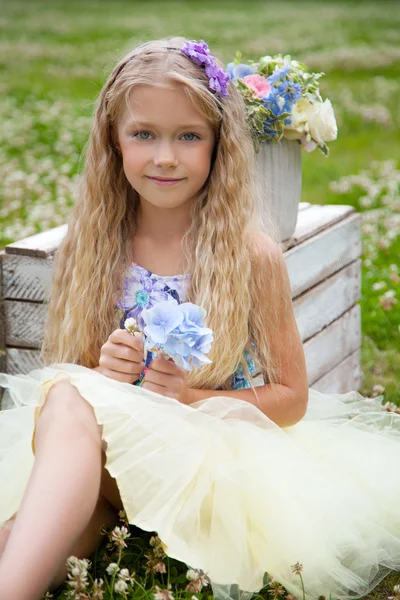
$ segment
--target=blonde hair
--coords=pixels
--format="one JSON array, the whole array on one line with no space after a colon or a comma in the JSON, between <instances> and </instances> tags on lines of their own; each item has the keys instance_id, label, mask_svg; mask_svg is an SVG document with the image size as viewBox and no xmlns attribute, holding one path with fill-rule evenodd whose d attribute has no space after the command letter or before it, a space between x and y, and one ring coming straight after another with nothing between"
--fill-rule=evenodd
<instances>
[{"instance_id":1,"label":"blonde hair","mask_svg":"<svg viewBox=\"0 0 400 600\"><path fill-rule=\"evenodd\" d=\"M187 297L207 310L207 324L214 332L214 342L210 355L212 363L189 373L188 382L191 387L215 389L220 386L229 390L232 375L240 363L248 376L247 364L242 357L246 348L258 362L267 380L272 383L279 380L279 365L274 363L270 351L272 336L277 336L278 306L282 299L276 298L277 280L276 255L272 250L270 258L258 250L257 240L261 238L254 210L256 193L253 144L245 119L244 101L231 83L228 98L222 100L210 90L205 72L180 52L170 51L167 47L180 47L185 40L181 37L143 43L116 65L98 98L76 205L71 216L67 234L57 254L42 354L45 364L53 362L73 362L92 368L98 365L101 347L114 329L118 327L115 306L123 291L123 277L132 261L130 241L135 232L138 197L125 176L121 159L116 153L116 125L125 105L129 107L129 92L137 84L166 85L179 85L211 124L217 139L209 178L193 207L191 226L184 237L183 246L192 280ZM262 275L265 260L270 261L270 277L266 283ZM270 237L272 249L274 233L271 228Z\"/></svg>"}]
</instances>

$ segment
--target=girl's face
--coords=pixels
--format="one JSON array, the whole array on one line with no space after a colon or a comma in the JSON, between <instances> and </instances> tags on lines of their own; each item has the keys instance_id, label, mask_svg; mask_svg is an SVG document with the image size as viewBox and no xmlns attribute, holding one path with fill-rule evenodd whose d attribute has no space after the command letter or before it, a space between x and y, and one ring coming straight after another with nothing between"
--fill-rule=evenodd
<instances>
[{"instance_id":1,"label":"girl's face","mask_svg":"<svg viewBox=\"0 0 400 600\"><path fill-rule=\"evenodd\" d=\"M122 155L124 172L129 182L139 195L140 201L161 208L177 208L193 202L206 181L210 171L212 153L215 142L215 135L210 125L178 86L164 89L149 85L138 85L130 93L130 111L126 108L118 123L117 130L118 147Z\"/></svg>"}]
</instances>

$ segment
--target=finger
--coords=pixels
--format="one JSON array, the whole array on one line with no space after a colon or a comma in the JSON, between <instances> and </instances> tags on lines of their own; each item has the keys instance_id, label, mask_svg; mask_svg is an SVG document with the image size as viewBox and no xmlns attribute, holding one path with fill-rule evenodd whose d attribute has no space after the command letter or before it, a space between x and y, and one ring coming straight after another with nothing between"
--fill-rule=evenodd
<instances>
[{"instance_id":1,"label":"finger","mask_svg":"<svg viewBox=\"0 0 400 600\"><path fill-rule=\"evenodd\" d=\"M140 362L136 362L125 360L102 354L99 360L99 365L104 368L109 370L114 371L121 373L133 375L139 375L143 371L145 367L145 363L143 360Z\"/></svg>"},{"instance_id":2,"label":"finger","mask_svg":"<svg viewBox=\"0 0 400 600\"><path fill-rule=\"evenodd\" d=\"M104 353L109 356L124 360L138 363L144 360L144 352L139 350L134 349L124 344L111 342L104 346L102 354Z\"/></svg>"},{"instance_id":3,"label":"finger","mask_svg":"<svg viewBox=\"0 0 400 600\"><path fill-rule=\"evenodd\" d=\"M165 388L170 392L175 394L180 390L182 383L182 379L173 375L167 374L157 371L153 370L149 368L146 373L145 377L145 381L152 384Z\"/></svg>"},{"instance_id":4,"label":"finger","mask_svg":"<svg viewBox=\"0 0 400 600\"><path fill-rule=\"evenodd\" d=\"M135 382L138 378L136 375L122 373L105 368L102 368L101 373L102 374L109 378L117 381L131 384Z\"/></svg>"},{"instance_id":5,"label":"finger","mask_svg":"<svg viewBox=\"0 0 400 600\"><path fill-rule=\"evenodd\" d=\"M174 362L170 359L160 358L162 357L156 357L150 364L150 369L163 373L174 375L179 375L181 376L185 374L185 370L180 367Z\"/></svg>"},{"instance_id":6,"label":"finger","mask_svg":"<svg viewBox=\"0 0 400 600\"><path fill-rule=\"evenodd\" d=\"M137 335L133 335L126 330L122 329L118 329L113 331L109 337L109 341L118 344L124 344L131 347L136 350L143 352L144 346L142 339L143 334Z\"/></svg>"},{"instance_id":7,"label":"finger","mask_svg":"<svg viewBox=\"0 0 400 600\"><path fill-rule=\"evenodd\" d=\"M149 368L146 372L145 377L144 379L146 383L149 383L163 387L167 387L168 383L170 383L170 376L167 375L156 371L154 371Z\"/></svg>"}]
</instances>

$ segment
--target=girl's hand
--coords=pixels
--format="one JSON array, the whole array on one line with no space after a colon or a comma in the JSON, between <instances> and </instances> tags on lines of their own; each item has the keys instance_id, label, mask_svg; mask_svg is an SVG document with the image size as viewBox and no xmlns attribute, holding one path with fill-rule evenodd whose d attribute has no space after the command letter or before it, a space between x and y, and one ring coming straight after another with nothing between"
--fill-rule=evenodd
<instances>
[{"instance_id":1,"label":"girl's hand","mask_svg":"<svg viewBox=\"0 0 400 600\"><path fill-rule=\"evenodd\" d=\"M133 335L126 330L120 329L116 329L109 337L107 341L101 348L98 372L112 379L122 382L132 383L139 379L139 375L145 369L144 354L144 347L142 339L143 334L137 333Z\"/></svg>"},{"instance_id":2,"label":"girl's hand","mask_svg":"<svg viewBox=\"0 0 400 600\"><path fill-rule=\"evenodd\" d=\"M178 366L171 360L167 360L158 356L151 362L149 367L142 382L142 387L149 390L168 397L177 399L181 403L185 404L187 400L188 389L187 382L187 372Z\"/></svg>"}]
</instances>

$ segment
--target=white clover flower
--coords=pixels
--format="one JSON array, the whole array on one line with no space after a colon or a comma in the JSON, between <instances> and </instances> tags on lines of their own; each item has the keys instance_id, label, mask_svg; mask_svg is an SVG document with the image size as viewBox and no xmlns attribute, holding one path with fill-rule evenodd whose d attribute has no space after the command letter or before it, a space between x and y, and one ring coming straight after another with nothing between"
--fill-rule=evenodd
<instances>
[{"instance_id":1,"label":"white clover flower","mask_svg":"<svg viewBox=\"0 0 400 600\"><path fill-rule=\"evenodd\" d=\"M119 578L125 580L130 579L129 570L125 568L123 570L122 568L119 574Z\"/></svg>"},{"instance_id":2,"label":"white clover flower","mask_svg":"<svg viewBox=\"0 0 400 600\"><path fill-rule=\"evenodd\" d=\"M110 542L118 548L123 548L127 547L125 539L129 538L130 534L128 530L125 526L120 527L116 526L109 535Z\"/></svg>"},{"instance_id":3,"label":"white clover flower","mask_svg":"<svg viewBox=\"0 0 400 600\"><path fill-rule=\"evenodd\" d=\"M207 577L203 572L193 569L189 569L186 574L186 577L189 581L185 588L187 592L193 593L197 593L201 592L202 588L209 586L209 581Z\"/></svg>"},{"instance_id":4,"label":"white clover flower","mask_svg":"<svg viewBox=\"0 0 400 600\"><path fill-rule=\"evenodd\" d=\"M200 574L197 570L191 569L189 569L186 574L186 577L189 581L197 579L200 575Z\"/></svg>"},{"instance_id":5,"label":"white clover flower","mask_svg":"<svg viewBox=\"0 0 400 600\"><path fill-rule=\"evenodd\" d=\"M107 568L106 571L110 576L113 576L118 573L119 569L119 567L117 563L110 563Z\"/></svg>"},{"instance_id":6,"label":"white clover flower","mask_svg":"<svg viewBox=\"0 0 400 600\"><path fill-rule=\"evenodd\" d=\"M139 330L137 322L133 317L129 317L131 318L126 319L124 323L124 326L126 330L133 334Z\"/></svg>"},{"instance_id":7,"label":"white clover flower","mask_svg":"<svg viewBox=\"0 0 400 600\"><path fill-rule=\"evenodd\" d=\"M394 297L396 293L395 290L391 289L386 292L385 293L382 297L387 298L392 298Z\"/></svg>"},{"instance_id":8,"label":"white clover flower","mask_svg":"<svg viewBox=\"0 0 400 600\"><path fill-rule=\"evenodd\" d=\"M385 391L385 387L379 384L373 386L373 394L379 395L381 394Z\"/></svg>"},{"instance_id":9,"label":"white clover flower","mask_svg":"<svg viewBox=\"0 0 400 600\"><path fill-rule=\"evenodd\" d=\"M115 583L114 587L114 591L119 594L126 594L126 593L128 590L128 584L124 581L120 579Z\"/></svg>"},{"instance_id":10,"label":"white clover flower","mask_svg":"<svg viewBox=\"0 0 400 600\"><path fill-rule=\"evenodd\" d=\"M380 290L387 286L386 282L382 281L378 282L377 282L372 285L372 289L375 290Z\"/></svg>"},{"instance_id":11,"label":"white clover flower","mask_svg":"<svg viewBox=\"0 0 400 600\"><path fill-rule=\"evenodd\" d=\"M174 600L174 597L171 591L170 591L172 588L171 584L168 584L168 589L164 589L160 588L157 584L155 587L157 593L153 593L154 597L155 600Z\"/></svg>"}]
</instances>

